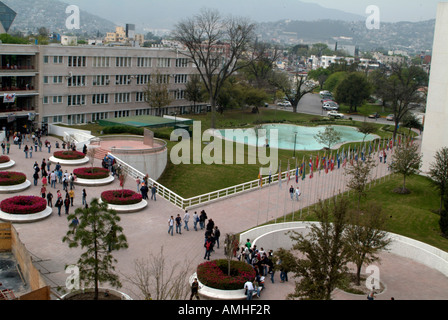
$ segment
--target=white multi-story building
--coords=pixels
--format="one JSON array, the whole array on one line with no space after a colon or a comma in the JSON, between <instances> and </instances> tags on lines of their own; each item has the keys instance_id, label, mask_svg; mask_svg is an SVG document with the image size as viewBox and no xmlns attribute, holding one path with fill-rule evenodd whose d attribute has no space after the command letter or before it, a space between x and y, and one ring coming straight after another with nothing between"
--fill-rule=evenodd
<instances>
[{"instance_id":1,"label":"white multi-story building","mask_svg":"<svg viewBox=\"0 0 448 320\"><path fill-rule=\"evenodd\" d=\"M54 123L77 124L92 122L100 119L140 115L160 115L174 113L181 114L190 110L192 104L185 99L185 86L192 73L197 73L197 69L192 62L179 51L171 48L146 48L95 46L66 46L0 45L0 127L7 127L15 130L20 129L34 121L34 126L44 123ZM145 100L145 94L149 81L154 81L166 83L173 102L163 109L152 108ZM6 102L5 94L15 95L14 102ZM204 104L196 107L203 108Z\"/></svg>"}]
</instances>

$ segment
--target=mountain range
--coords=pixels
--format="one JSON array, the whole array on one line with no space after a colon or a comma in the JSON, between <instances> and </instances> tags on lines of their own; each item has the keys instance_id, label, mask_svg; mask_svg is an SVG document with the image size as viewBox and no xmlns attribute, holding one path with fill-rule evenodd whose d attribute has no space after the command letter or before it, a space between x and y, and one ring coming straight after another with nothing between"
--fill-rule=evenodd
<instances>
[{"instance_id":1,"label":"mountain range","mask_svg":"<svg viewBox=\"0 0 448 320\"><path fill-rule=\"evenodd\" d=\"M135 24L138 33L143 33L155 29L170 29L180 20L198 13L202 7L214 8L221 4L219 11L224 15L242 12L250 12L249 18L257 23L260 38L266 41L277 40L282 36L291 38L292 43L314 43L319 42L332 43L339 41L358 46L365 51L374 48L401 49L430 50L432 46L435 21L381 23L380 30L369 30L365 24L365 16L348 13L340 10L325 8L316 4L292 0L284 0L265 2L261 6L257 0L226 0L224 8L221 0L196 0L192 1L166 0L130 0L118 2L111 0L63 0L68 2L53 0L1 0L16 12L17 16L10 31L35 32L41 27L47 28L50 32L79 34L93 36L113 31L117 25L123 26L127 23ZM66 9L71 3L80 7L80 30L66 30L65 23L70 14L66 13Z\"/></svg>"}]
</instances>

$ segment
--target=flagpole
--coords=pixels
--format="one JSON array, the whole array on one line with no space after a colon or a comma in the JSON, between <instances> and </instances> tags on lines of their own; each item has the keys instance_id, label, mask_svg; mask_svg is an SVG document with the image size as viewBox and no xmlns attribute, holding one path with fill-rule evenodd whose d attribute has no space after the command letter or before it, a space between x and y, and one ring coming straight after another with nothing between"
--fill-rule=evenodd
<instances>
[{"instance_id":1,"label":"flagpole","mask_svg":"<svg viewBox=\"0 0 448 320\"><path fill-rule=\"evenodd\" d=\"M275 225L277 222L277 218L279 211L279 195L281 187L282 178L281 163L281 159L280 161L279 167L278 180L278 184L277 197L277 201L275 217Z\"/></svg>"}]
</instances>

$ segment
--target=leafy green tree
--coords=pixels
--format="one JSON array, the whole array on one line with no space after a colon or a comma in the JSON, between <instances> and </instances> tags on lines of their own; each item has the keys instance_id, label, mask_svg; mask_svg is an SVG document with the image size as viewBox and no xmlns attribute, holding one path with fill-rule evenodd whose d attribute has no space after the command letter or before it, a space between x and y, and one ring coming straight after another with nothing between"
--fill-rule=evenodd
<instances>
[{"instance_id":1,"label":"leafy green tree","mask_svg":"<svg viewBox=\"0 0 448 320\"><path fill-rule=\"evenodd\" d=\"M185 86L185 96L188 101L193 102L194 109L196 107L196 103L201 102L204 100L204 88L201 82L200 76L195 74L189 75L189 79Z\"/></svg>"},{"instance_id":2,"label":"leafy green tree","mask_svg":"<svg viewBox=\"0 0 448 320\"><path fill-rule=\"evenodd\" d=\"M414 113L410 112L408 112L403 118L401 124L402 122L402 127L408 128L409 129L408 134L410 135L412 129L422 130L423 128L423 126L420 121L415 115Z\"/></svg>"},{"instance_id":3,"label":"leafy green tree","mask_svg":"<svg viewBox=\"0 0 448 320\"><path fill-rule=\"evenodd\" d=\"M386 214L382 210L380 205L375 202L369 202L362 209L359 207L355 210L351 210L349 213L349 218L345 233L350 249L350 261L356 265L356 273L357 285L360 285L361 277L361 269L364 264L370 264L379 260L378 252L387 248L391 241L384 229L386 226L387 218Z\"/></svg>"},{"instance_id":4,"label":"leafy green tree","mask_svg":"<svg viewBox=\"0 0 448 320\"><path fill-rule=\"evenodd\" d=\"M357 108L361 106L367 98L369 98L371 91L370 83L367 80L366 76L363 73L355 72L349 74L345 79L340 82L336 88L335 99L340 103L344 103L348 104L350 108L350 112L357 112Z\"/></svg>"},{"instance_id":5,"label":"leafy green tree","mask_svg":"<svg viewBox=\"0 0 448 320\"><path fill-rule=\"evenodd\" d=\"M330 75L326 80L324 84L324 89L329 91L332 92L336 89L339 84L340 83L347 77L348 73L344 71L339 71L341 72L336 72Z\"/></svg>"},{"instance_id":6,"label":"leafy green tree","mask_svg":"<svg viewBox=\"0 0 448 320\"><path fill-rule=\"evenodd\" d=\"M363 138L362 143L364 143L366 137L370 134L371 134L375 133L377 129L376 129L375 125L369 122L363 122L357 129L357 131L363 134Z\"/></svg>"},{"instance_id":7,"label":"leafy green tree","mask_svg":"<svg viewBox=\"0 0 448 320\"><path fill-rule=\"evenodd\" d=\"M444 208L440 213L439 226L443 237L448 238L448 199L445 199L445 203Z\"/></svg>"},{"instance_id":8,"label":"leafy green tree","mask_svg":"<svg viewBox=\"0 0 448 320\"><path fill-rule=\"evenodd\" d=\"M439 212L443 211L442 210L442 206L448 190L448 147L443 147L439 150L437 150L434 158L434 162L430 163L430 166L428 174L431 179L430 181L433 186L438 190L440 197L440 203Z\"/></svg>"},{"instance_id":9,"label":"leafy green tree","mask_svg":"<svg viewBox=\"0 0 448 320\"><path fill-rule=\"evenodd\" d=\"M419 173L422 162L422 156L419 151L417 144L409 143L402 143L396 147L392 156L392 160L390 166L391 171L399 174L403 175L403 186L394 191L405 194L410 192L406 187L406 178L411 175Z\"/></svg>"},{"instance_id":10,"label":"leafy green tree","mask_svg":"<svg viewBox=\"0 0 448 320\"><path fill-rule=\"evenodd\" d=\"M331 205L325 204L321 201L315 212L317 216L319 223L310 227L307 236L294 231L290 233L290 237L294 242L293 249L302 253L304 257L296 259L296 264L293 270L296 278L301 280L295 284L295 292L289 295L290 298L296 298L316 300L330 300L333 290L345 280L348 270L347 264L350 259L351 248L345 238L345 234L347 223L348 200L341 196L337 202L334 198Z\"/></svg>"},{"instance_id":11,"label":"leafy green tree","mask_svg":"<svg viewBox=\"0 0 448 320\"><path fill-rule=\"evenodd\" d=\"M367 195L366 190L367 186L370 181L370 176L373 169L376 165L374 160L368 155L364 161L360 160L354 162L346 167L344 173L349 179L347 183L347 187L354 191L357 195L357 208L360 208L361 199Z\"/></svg>"},{"instance_id":12,"label":"leafy green tree","mask_svg":"<svg viewBox=\"0 0 448 320\"><path fill-rule=\"evenodd\" d=\"M322 131L319 131L314 137L318 142L324 144L329 149L331 149L331 146L340 142L342 138L342 136L340 132L336 131L334 127L328 126Z\"/></svg>"},{"instance_id":13,"label":"leafy green tree","mask_svg":"<svg viewBox=\"0 0 448 320\"><path fill-rule=\"evenodd\" d=\"M322 91L325 82L331 74L330 70L322 67L319 68L314 70L309 71L308 74L308 78L319 82L320 88Z\"/></svg>"},{"instance_id":14,"label":"leafy green tree","mask_svg":"<svg viewBox=\"0 0 448 320\"><path fill-rule=\"evenodd\" d=\"M392 64L390 74L385 81L382 82L384 93L387 101L390 101L395 124L393 138L395 141L399 126L399 125L408 112L412 111L420 103L426 100L426 95L419 90L428 85L428 76L424 70L417 66L408 66L400 64Z\"/></svg>"},{"instance_id":15,"label":"leafy green tree","mask_svg":"<svg viewBox=\"0 0 448 320\"><path fill-rule=\"evenodd\" d=\"M73 214L68 215L67 219L71 222L77 217L80 223L76 228L70 227L62 241L67 242L70 248L81 247L84 251L81 255L78 261L78 265L80 273L80 280L87 286L93 284L95 289L94 299L98 301L98 292L99 284L108 282L115 287L121 287L121 283L118 275L114 273L116 260L111 253L113 251L123 249L128 247L127 240L123 233L123 229L119 224L120 218L114 210L110 210L105 202L99 203L99 199L93 198L88 208L77 208Z\"/></svg>"}]
</instances>

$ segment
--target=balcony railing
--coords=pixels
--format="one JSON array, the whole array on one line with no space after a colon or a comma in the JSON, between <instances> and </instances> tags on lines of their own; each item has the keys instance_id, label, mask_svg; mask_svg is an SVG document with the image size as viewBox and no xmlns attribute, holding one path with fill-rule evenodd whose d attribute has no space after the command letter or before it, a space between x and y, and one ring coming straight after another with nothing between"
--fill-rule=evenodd
<instances>
[{"instance_id":1,"label":"balcony railing","mask_svg":"<svg viewBox=\"0 0 448 320\"><path fill-rule=\"evenodd\" d=\"M36 68L33 66L23 66L13 65L11 66L0 66L0 70L19 71L28 71L33 70Z\"/></svg>"},{"instance_id":2,"label":"balcony railing","mask_svg":"<svg viewBox=\"0 0 448 320\"><path fill-rule=\"evenodd\" d=\"M20 87L12 86L10 87L0 87L0 92L4 92L4 91L8 92L13 91L35 91L34 86L26 86Z\"/></svg>"}]
</instances>

